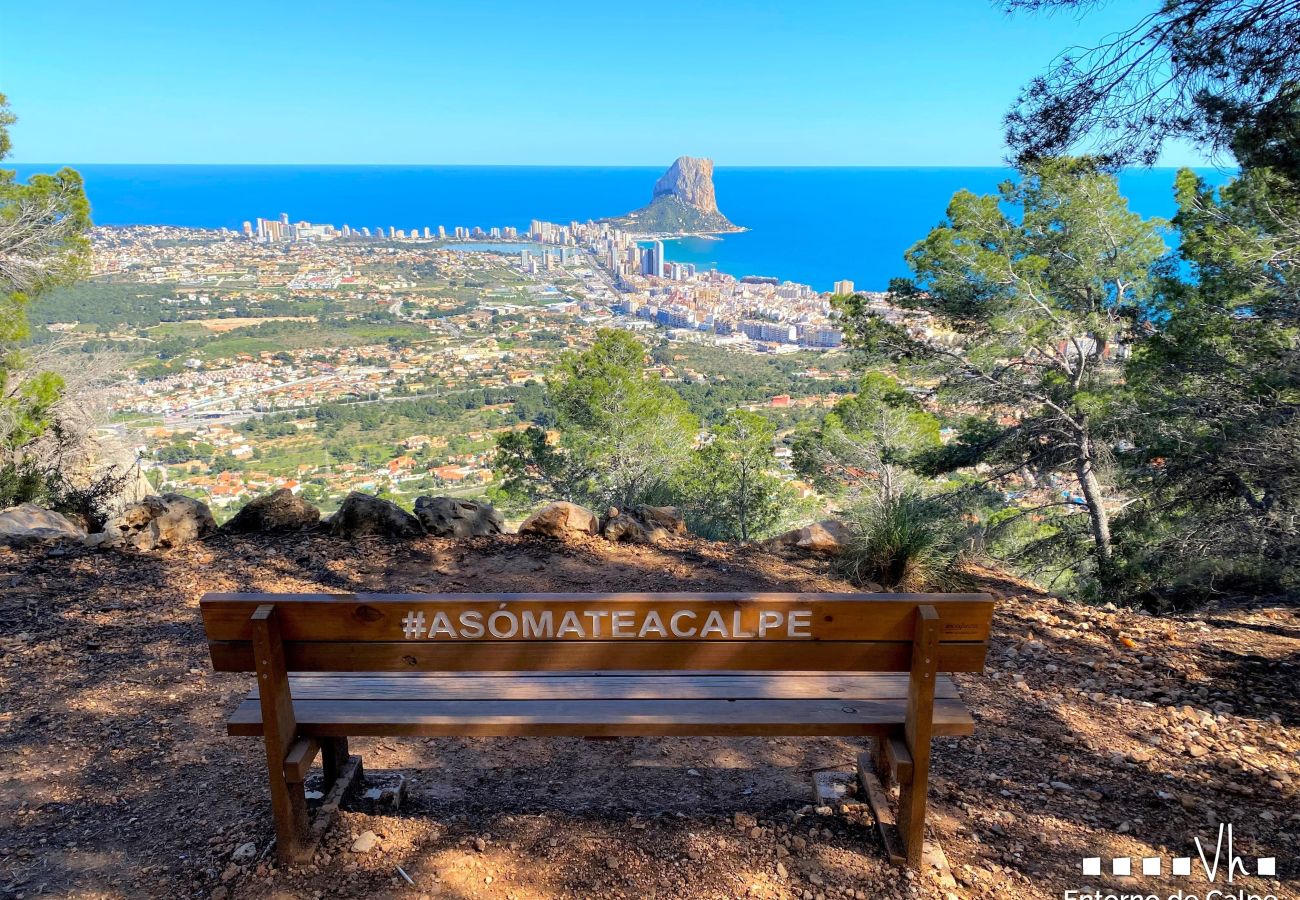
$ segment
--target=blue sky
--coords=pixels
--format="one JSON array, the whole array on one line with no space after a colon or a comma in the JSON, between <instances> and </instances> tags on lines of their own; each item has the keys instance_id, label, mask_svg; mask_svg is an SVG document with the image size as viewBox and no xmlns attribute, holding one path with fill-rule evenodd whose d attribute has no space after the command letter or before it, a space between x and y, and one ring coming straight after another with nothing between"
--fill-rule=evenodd
<instances>
[{"instance_id":1,"label":"blue sky","mask_svg":"<svg viewBox=\"0 0 1300 900\"><path fill-rule=\"evenodd\" d=\"M1004 157L1000 122L1018 87L1067 46L1093 41L1149 11L1154 0L1114 0L1089 15L1008 16L991 0L740 2L729 0L525 3L514 0L400 0L214 2L0 0L0 85L17 115L14 162L315 163L661 165L680 154L711 156L721 165L998 165ZM1195 153L1174 147L1163 163L1199 163Z\"/></svg>"}]
</instances>

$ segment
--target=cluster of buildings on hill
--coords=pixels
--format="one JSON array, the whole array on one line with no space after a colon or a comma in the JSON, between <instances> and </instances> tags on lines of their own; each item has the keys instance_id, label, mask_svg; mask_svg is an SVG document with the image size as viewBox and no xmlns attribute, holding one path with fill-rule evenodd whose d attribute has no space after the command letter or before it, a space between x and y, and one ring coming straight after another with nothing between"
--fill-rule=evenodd
<instances>
[{"instance_id":1,"label":"cluster of buildings on hill","mask_svg":"<svg viewBox=\"0 0 1300 900\"><path fill-rule=\"evenodd\" d=\"M291 223L286 213L277 220L260 219L244 223L244 236L259 243L307 242L348 238L379 238L392 241L431 242L476 240L528 241L541 247L521 250L518 266L525 275L537 275L567 266L585 257L609 274L610 310L635 320L671 329L685 329L791 349L801 347L833 349L843 345L842 331L836 326L829 298L807 285L756 276L736 278L711 270L703 273L693 264L668 261L663 240L646 241L607 222L574 222L564 225L534 219L523 236L513 227L474 228L456 227L449 233L446 227L354 229L306 222ZM853 282L841 281L835 283L832 294L853 294Z\"/></svg>"},{"instance_id":2,"label":"cluster of buildings on hill","mask_svg":"<svg viewBox=\"0 0 1300 900\"><path fill-rule=\"evenodd\" d=\"M475 391L512 389L540 381L566 348L588 346L598 328L661 329L672 339L767 354L839 347L843 342L832 295L853 292L852 283L839 282L832 293L769 277L741 277L667 261L664 241L649 241L606 223L532 223L526 234L503 229L438 229L382 230L383 241L349 230L281 218L234 232L157 226L95 229L95 271L114 283L159 285L159 290L134 295L133 303L157 303L167 326L145 338L138 327L121 329L122 340L205 333L178 351L159 375L119 384L110 405L122 417L149 417L152 444L163 444L151 464L154 477L204 493L220 507L275 486L307 491L317 502L353 489L474 491L492 479L492 437L517 425L508 405L467 406L463 421L451 397ZM378 403L403 398L439 398L452 404L430 416L428 445L399 449L391 429L381 435L329 427L317 432L315 408L334 401ZM835 394L755 398L763 408L784 409L834 403ZM913 329L931 328L924 313L892 308L880 297L868 298L877 311ZM726 375L663 365L657 375L669 381L727 381ZM277 411L291 414L263 431L244 421ZM361 338L314 340L309 333L320 326ZM390 442L393 455L359 452L375 438ZM50 326L75 331L75 320ZM497 238L498 244L474 243L476 237Z\"/></svg>"},{"instance_id":3,"label":"cluster of buildings on hill","mask_svg":"<svg viewBox=\"0 0 1300 900\"><path fill-rule=\"evenodd\" d=\"M843 332L834 322L835 315L829 297L804 284L756 276L737 278L713 270L700 271L692 264L667 261L663 240L643 241L635 234L603 222L557 224L533 220L528 235L539 244L581 248L608 274L615 294L609 305L612 311L630 319L668 328L705 332L725 343L741 340L792 350L800 347L832 349L842 346ZM852 282L839 282L835 292L853 293Z\"/></svg>"}]
</instances>

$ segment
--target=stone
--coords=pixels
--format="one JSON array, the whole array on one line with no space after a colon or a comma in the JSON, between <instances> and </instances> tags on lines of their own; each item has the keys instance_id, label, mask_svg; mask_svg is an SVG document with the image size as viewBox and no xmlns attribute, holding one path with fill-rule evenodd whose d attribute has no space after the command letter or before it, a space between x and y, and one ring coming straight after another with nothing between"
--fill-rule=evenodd
<instances>
[{"instance_id":1,"label":"stone","mask_svg":"<svg viewBox=\"0 0 1300 900\"><path fill-rule=\"evenodd\" d=\"M686 522L676 507L641 505L634 508L633 512L640 518L672 534L681 536L687 534Z\"/></svg>"},{"instance_id":2,"label":"stone","mask_svg":"<svg viewBox=\"0 0 1300 900\"><path fill-rule=\"evenodd\" d=\"M628 510L610 509L609 515L601 528L601 533L608 541L648 544L659 543L673 535L685 535L687 531L685 521L676 508L641 505Z\"/></svg>"},{"instance_id":3,"label":"stone","mask_svg":"<svg viewBox=\"0 0 1300 900\"><path fill-rule=\"evenodd\" d=\"M30 503L24 503L0 511L0 543L15 546L27 546L40 543L64 541L82 541L87 533L65 516Z\"/></svg>"},{"instance_id":4,"label":"stone","mask_svg":"<svg viewBox=\"0 0 1300 900\"><path fill-rule=\"evenodd\" d=\"M813 773L812 783L814 802L818 807L835 805L853 798L856 794L857 773L852 770L820 770Z\"/></svg>"},{"instance_id":5,"label":"stone","mask_svg":"<svg viewBox=\"0 0 1300 900\"><path fill-rule=\"evenodd\" d=\"M124 534L120 527L114 522L108 522L103 531L86 535L82 541L83 545L91 549L103 547L107 548L124 546Z\"/></svg>"},{"instance_id":6,"label":"stone","mask_svg":"<svg viewBox=\"0 0 1300 900\"><path fill-rule=\"evenodd\" d=\"M421 536L424 532L423 526L415 516L391 502L369 494L353 491L346 496L338 511L326 521L332 535L343 537L377 536L405 538Z\"/></svg>"},{"instance_id":7,"label":"stone","mask_svg":"<svg viewBox=\"0 0 1300 900\"><path fill-rule=\"evenodd\" d=\"M316 526L320 520L320 510L288 489L284 488L254 499L244 506L220 529L225 532L277 532L298 531Z\"/></svg>"},{"instance_id":8,"label":"stone","mask_svg":"<svg viewBox=\"0 0 1300 900\"><path fill-rule=\"evenodd\" d=\"M519 534L533 534L562 539L567 537L581 535L594 535L599 533L599 523L595 515L588 509L568 501L557 501L548 504L530 515L519 527Z\"/></svg>"},{"instance_id":9,"label":"stone","mask_svg":"<svg viewBox=\"0 0 1300 900\"><path fill-rule=\"evenodd\" d=\"M375 813L395 812L399 810L407 796L408 784L406 776L400 773L382 773L366 772L366 781L369 787L362 795L361 800L368 811Z\"/></svg>"},{"instance_id":10,"label":"stone","mask_svg":"<svg viewBox=\"0 0 1300 900\"><path fill-rule=\"evenodd\" d=\"M142 551L181 547L216 531L216 523L207 505L200 501L177 493L169 493L157 496L150 496L139 502L126 507L118 518L109 523L105 530L106 535L115 532L120 533L120 544ZM116 540L105 539L100 546L119 546Z\"/></svg>"},{"instance_id":11,"label":"stone","mask_svg":"<svg viewBox=\"0 0 1300 900\"><path fill-rule=\"evenodd\" d=\"M256 843L251 841L240 845L233 853L231 858L234 863L241 865L246 865L254 860L257 856L257 847Z\"/></svg>"},{"instance_id":12,"label":"stone","mask_svg":"<svg viewBox=\"0 0 1300 900\"><path fill-rule=\"evenodd\" d=\"M653 188L652 199L664 196L675 196L704 211L717 211L716 194L712 179L713 171L713 163L711 159L683 156L676 159L666 172L659 178Z\"/></svg>"},{"instance_id":13,"label":"stone","mask_svg":"<svg viewBox=\"0 0 1300 900\"><path fill-rule=\"evenodd\" d=\"M369 853L379 842L378 835L372 831L368 830L363 832L355 838L350 848L353 853Z\"/></svg>"},{"instance_id":14,"label":"stone","mask_svg":"<svg viewBox=\"0 0 1300 900\"><path fill-rule=\"evenodd\" d=\"M414 513L429 534L437 537L456 538L497 535L505 532L504 518L491 504L449 497L434 497L422 496L415 501Z\"/></svg>"},{"instance_id":15,"label":"stone","mask_svg":"<svg viewBox=\"0 0 1300 900\"><path fill-rule=\"evenodd\" d=\"M789 547L825 555L837 555L841 553L851 537L850 529L843 522L833 519L828 519L795 529L777 536L768 540L765 545L773 549Z\"/></svg>"}]
</instances>

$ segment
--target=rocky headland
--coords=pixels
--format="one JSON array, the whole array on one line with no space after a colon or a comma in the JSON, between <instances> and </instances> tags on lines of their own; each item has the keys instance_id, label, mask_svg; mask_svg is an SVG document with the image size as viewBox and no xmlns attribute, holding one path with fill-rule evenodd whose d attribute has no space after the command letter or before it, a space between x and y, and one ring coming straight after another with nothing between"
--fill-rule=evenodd
<instances>
[{"instance_id":1,"label":"rocky headland","mask_svg":"<svg viewBox=\"0 0 1300 900\"><path fill-rule=\"evenodd\" d=\"M651 202L647 205L622 216L604 220L628 231L650 236L730 233L746 230L731 222L718 208L713 178L713 160L682 155L673 163L654 185Z\"/></svg>"}]
</instances>

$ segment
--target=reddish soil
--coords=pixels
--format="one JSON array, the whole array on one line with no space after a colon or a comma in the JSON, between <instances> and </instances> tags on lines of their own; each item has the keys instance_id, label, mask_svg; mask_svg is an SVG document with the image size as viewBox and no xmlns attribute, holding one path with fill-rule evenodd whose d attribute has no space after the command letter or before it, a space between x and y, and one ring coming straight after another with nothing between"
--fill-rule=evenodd
<instances>
[{"instance_id":1,"label":"reddish soil","mask_svg":"<svg viewBox=\"0 0 1300 900\"><path fill-rule=\"evenodd\" d=\"M848 739L353 739L370 773L406 773L411 795L398 814L373 814L354 804L338 816L315 865L287 871L270 863L271 824L259 741L225 737L223 720L251 686L249 676L211 673L196 603L205 591L851 590L819 560L690 540L655 549L610 545L598 539L567 545L529 538L345 542L321 536L219 538L161 554L0 549L0 897L224 897L635 898L1061 897L1067 889L1168 894L1208 891L1192 838L1213 846L1220 822L1234 824L1235 849L1253 874L1256 856L1277 858L1278 878L1217 876L1222 891L1300 898L1300 618L1295 610L1256 604L1164 619L1068 604L987 572L978 574L982 587L1001 596L987 674L958 678L979 723L975 737L937 740L930 819L958 883L945 887L930 873L909 877L887 864L867 812L809 812L811 773L850 766L861 745ZM1083 876L1082 857L1145 857L1191 856L1192 878ZM352 839L368 830L380 837L375 850L353 854ZM252 841L259 857L244 866L232 862L233 851Z\"/></svg>"}]
</instances>

